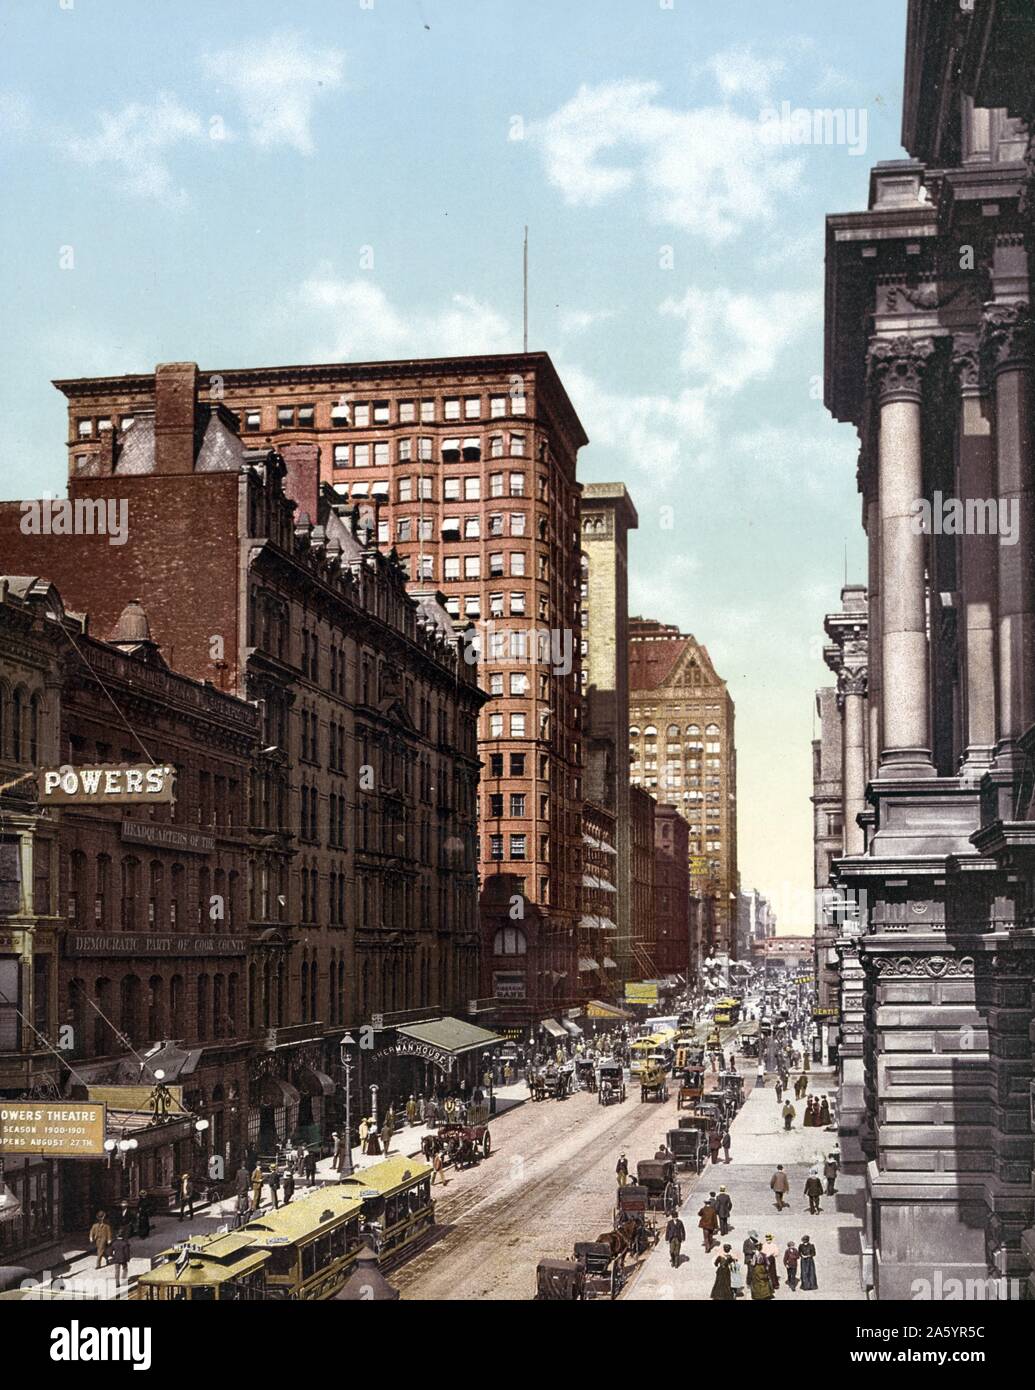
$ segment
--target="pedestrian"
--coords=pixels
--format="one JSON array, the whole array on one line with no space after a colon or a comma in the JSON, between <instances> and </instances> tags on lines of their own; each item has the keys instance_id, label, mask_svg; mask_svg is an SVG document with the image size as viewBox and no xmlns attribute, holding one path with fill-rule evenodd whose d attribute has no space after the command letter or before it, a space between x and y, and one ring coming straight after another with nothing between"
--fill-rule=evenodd
<instances>
[{"instance_id":1,"label":"pedestrian","mask_svg":"<svg viewBox=\"0 0 1035 1390\"><path fill-rule=\"evenodd\" d=\"M745 1283L744 1265L734 1255L730 1267L730 1283L734 1298L738 1299L742 1297Z\"/></svg>"},{"instance_id":2,"label":"pedestrian","mask_svg":"<svg viewBox=\"0 0 1035 1390\"><path fill-rule=\"evenodd\" d=\"M315 1185L317 1169L317 1158L315 1150L310 1149L306 1151L304 1165L306 1181L308 1185ZM342 1164L344 1164L345 1148L342 1140Z\"/></svg>"},{"instance_id":3,"label":"pedestrian","mask_svg":"<svg viewBox=\"0 0 1035 1390\"><path fill-rule=\"evenodd\" d=\"M789 1181L783 1165L778 1165L771 1178L770 1186L775 1195L777 1211L783 1211L785 1204L785 1197L789 1190Z\"/></svg>"},{"instance_id":4,"label":"pedestrian","mask_svg":"<svg viewBox=\"0 0 1035 1390\"><path fill-rule=\"evenodd\" d=\"M725 1160L727 1164L731 1161L730 1155L731 1143L731 1136L729 1130L724 1127L720 1140L720 1144L724 1152Z\"/></svg>"},{"instance_id":5,"label":"pedestrian","mask_svg":"<svg viewBox=\"0 0 1035 1390\"><path fill-rule=\"evenodd\" d=\"M128 1267L131 1256L131 1252L127 1227L122 1227L110 1247L110 1260L115 1269L115 1279L116 1285L128 1284Z\"/></svg>"},{"instance_id":6,"label":"pedestrian","mask_svg":"<svg viewBox=\"0 0 1035 1390\"><path fill-rule=\"evenodd\" d=\"M817 1291L818 1287L815 1262L816 1254L816 1248L811 1242L807 1234L801 1238L798 1247L798 1252L800 1259L800 1284L803 1291Z\"/></svg>"},{"instance_id":7,"label":"pedestrian","mask_svg":"<svg viewBox=\"0 0 1035 1390\"><path fill-rule=\"evenodd\" d=\"M151 1219L153 1208L152 1199L149 1191L143 1190L140 1195L137 1205L136 1222L136 1233L139 1239L149 1238L151 1226Z\"/></svg>"},{"instance_id":8,"label":"pedestrian","mask_svg":"<svg viewBox=\"0 0 1035 1390\"><path fill-rule=\"evenodd\" d=\"M778 1075L775 1084L775 1091L778 1104L782 1103L783 1093L783 1079Z\"/></svg>"},{"instance_id":9,"label":"pedestrian","mask_svg":"<svg viewBox=\"0 0 1035 1390\"><path fill-rule=\"evenodd\" d=\"M289 1169L284 1175L283 1186L283 1193L285 1206L289 1204L294 1193L295 1187L295 1178L293 1170Z\"/></svg>"},{"instance_id":10,"label":"pedestrian","mask_svg":"<svg viewBox=\"0 0 1035 1390\"><path fill-rule=\"evenodd\" d=\"M760 1062L757 1070L756 1079L756 1086L759 1088L764 1088L766 1075L764 1065Z\"/></svg>"},{"instance_id":11,"label":"pedestrian","mask_svg":"<svg viewBox=\"0 0 1035 1390\"><path fill-rule=\"evenodd\" d=\"M805 1113L803 1119L803 1125L806 1127L813 1127L816 1123L816 1108L815 1097L810 1095L808 1098Z\"/></svg>"},{"instance_id":12,"label":"pedestrian","mask_svg":"<svg viewBox=\"0 0 1035 1390\"><path fill-rule=\"evenodd\" d=\"M765 1255L759 1250L752 1255L749 1273L749 1282L751 1290L751 1296L753 1300L771 1300L774 1296Z\"/></svg>"},{"instance_id":13,"label":"pedestrian","mask_svg":"<svg viewBox=\"0 0 1035 1390\"><path fill-rule=\"evenodd\" d=\"M389 1152L390 1145L394 1132L391 1120L391 1112L388 1113L382 1126L380 1137L384 1152L387 1156Z\"/></svg>"},{"instance_id":14,"label":"pedestrian","mask_svg":"<svg viewBox=\"0 0 1035 1390\"><path fill-rule=\"evenodd\" d=\"M711 1129L708 1136L711 1162L716 1165L719 1161L719 1155L721 1144L721 1134L720 1129L716 1126Z\"/></svg>"},{"instance_id":15,"label":"pedestrian","mask_svg":"<svg viewBox=\"0 0 1035 1390\"><path fill-rule=\"evenodd\" d=\"M437 1124L438 1116L438 1107L434 1097L429 1097L425 1103L424 1110L424 1122L426 1126L433 1127Z\"/></svg>"},{"instance_id":16,"label":"pedestrian","mask_svg":"<svg viewBox=\"0 0 1035 1390\"><path fill-rule=\"evenodd\" d=\"M231 1224L233 1229L239 1229L247 1223L250 1212L250 1198L247 1188L244 1192L237 1194L234 1213Z\"/></svg>"},{"instance_id":17,"label":"pedestrian","mask_svg":"<svg viewBox=\"0 0 1035 1390\"><path fill-rule=\"evenodd\" d=\"M665 1237L669 1247L671 1263L674 1268L679 1268L681 1261L681 1247L686 1238L685 1228L679 1216L674 1213L667 1222Z\"/></svg>"},{"instance_id":18,"label":"pedestrian","mask_svg":"<svg viewBox=\"0 0 1035 1390\"><path fill-rule=\"evenodd\" d=\"M793 1126L793 1122L796 1116L796 1110L788 1098L781 1111L783 1119L785 1131L790 1131Z\"/></svg>"},{"instance_id":19,"label":"pedestrian","mask_svg":"<svg viewBox=\"0 0 1035 1390\"><path fill-rule=\"evenodd\" d=\"M256 1212L260 1209L261 1203L261 1195L263 1183L263 1173L260 1162L257 1160L251 1175L252 1193L252 1210Z\"/></svg>"},{"instance_id":20,"label":"pedestrian","mask_svg":"<svg viewBox=\"0 0 1035 1390\"><path fill-rule=\"evenodd\" d=\"M699 1210L698 1214L699 1220L699 1227L702 1232L704 1249L706 1253L710 1252L719 1223L715 1208L710 1201L706 1201Z\"/></svg>"},{"instance_id":21,"label":"pedestrian","mask_svg":"<svg viewBox=\"0 0 1035 1390\"><path fill-rule=\"evenodd\" d=\"M714 1197L714 1205L719 1221L720 1235L726 1236L730 1230L729 1221L733 1204L725 1186L721 1186L718 1195Z\"/></svg>"},{"instance_id":22,"label":"pedestrian","mask_svg":"<svg viewBox=\"0 0 1035 1390\"><path fill-rule=\"evenodd\" d=\"M834 1154L828 1154L824 1164L823 1175L826 1181L826 1195L833 1196L836 1192L836 1180L839 1170L839 1165Z\"/></svg>"},{"instance_id":23,"label":"pedestrian","mask_svg":"<svg viewBox=\"0 0 1035 1390\"><path fill-rule=\"evenodd\" d=\"M274 1209L279 1209L279 1194L281 1183L281 1176L278 1168L276 1162L274 1162L267 1177L267 1185L269 1189L272 1203Z\"/></svg>"},{"instance_id":24,"label":"pedestrian","mask_svg":"<svg viewBox=\"0 0 1035 1390\"><path fill-rule=\"evenodd\" d=\"M792 1291L796 1290L798 1282L798 1273L799 1253L798 1248L793 1240L789 1240L783 1255L783 1262L786 1273L786 1282Z\"/></svg>"},{"instance_id":25,"label":"pedestrian","mask_svg":"<svg viewBox=\"0 0 1035 1390\"><path fill-rule=\"evenodd\" d=\"M415 1126L417 1122L417 1105L415 1096L411 1094L406 1104L405 1112L408 1125L411 1127Z\"/></svg>"},{"instance_id":26,"label":"pedestrian","mask_svg":"<svg viewBox=\"0 0 1035 1390\"><path fill-rule=\"evenodd\" d=\"M767 1233L761 1248L761 1252L766 1261L767 1271L774 1294L779 1287L778 1266L777 1262L780 1256L779 1248L776 1244L771 1233Z\"/></svg>"},{"instance_id":27,"label":"pedestrian","mask_svg":"<svg viewBox=\"0 0 1035 1390\"><path fill-rule=\"evenodd\" d=\"M432 1169L431 1184L441 1183L444 1184L445 1180L443 1175L444 1163L443 1155L441 1151L436 1151L432 1159Z\"/></svg>"},{"instance_id":28,"label":"pedestrian","mask_svg":"<svg viewBox=\"0 0 1035 1390\"><path fill-rule=\"evenodd\" d=\"M616 1165L617 1186L623 1187L628 1183L629 1177L628 1159L623 1151Z\"/></svg>"},{"instance_id":29,"label":"pedestrian","mask_svg":"<svg viewBox=\"0 0 1035 1390\"><path fill-rule=\"evenodd\" d=\"M108 1263L110 1246L113 1238L113 1233L105 1211L99 1210L96 1214L95 1223L91 1226L88 1236L89 1241L94 1245L96 1256L95 1268L101 1268L103 1264Z\"/></svg>"},{"instance_id":30,"label":"pedestrian","mask_svg":"<svg viewBox=\"0 0 1035 1390\"><path fill-rule=\"evenodd\" d=\"M804 1186L804 1195L808 1198L810 1214L817 1214L821 1211L820 1200L823 1191L822 1184L818 1176L817 1169L812 1168Z\"/></svg>"},{"instance_id":31,"label":"pedestrian","mask_svg":"<svg viewBox=\"0 0 1035 1390\"><path fill-rule=\"evenodd\" d=\"M367 1143L369 1135L369 1124L367 1118L362 1116L358 1129L359 1142L361 1155L367 1153Z\"/></svg>"},{"instance_id":32,"label":"pedestrian","mask_svg":"<svg viewBox=\"0 0 1035 1390\"><path fill-rule=\"evenodd\" d=\"M807 1092L808 1084L808 1079L803 1071L797 1079L795 1086L796 1098L799 1100L803 1100Z\"/></svg>"},{"instance_id":33,"label":"pedestrian","mask_svg":"<svg viewBox=\"0 0 1035 1390\"><path fill-rule=\"evenodd\" d=\"M180 1179L178 1192L179 1200L179 1220L183 1221L184 1209L188 1209L190 1219L194 1220L194 1191L192 1179L188 1173L183 1173Z\"/></svg>"},{"instance_id":34,"label":"pedestrian","mask_svg":"<svg viewBox=\"0 0 1035 1390\"><path fill-rule=\"evenodd\" d=\"M831 1124L831 1114L828 1100L825 1094L821 1098L819 1109L818 1123L819 1127L825 1128Z\"/></svg>"},{"instance_id":35,"label":"pedestrian","mask_svg":"<svg viewBox=\"0 0 1035 1390\"><path fill-rule=\"evenodd\" d=\"M713 1300L733 1300L735 1295L732 1283L732 1271L737 1262L731 1252L731 1248L727 1243L715 1260L716 1274L710 1296Z\"/></svg>"},{"instance_id":36,"label":"pedestrian","mask_svg":"<svg viewBox=\"0 0 1035 1390\"><path fill-rule=\"evenodd\" d=\"M757 1231L751 1230L743 1243L742 1249L745 1271L749 1271L752 1259L754 1255L760 1248L760 1243Z\"/></svg>"},{"instance_id":37,"label":"pedestrian","mask_svg":"<svg viewBox=\"0 0 1035 1390\"><path fill-rule=\"evenodd\" d=\"M243 1193L247 1194L250 1183L249 1173L246 1167L242 1164L237 1169L235 1175L235 1195L238 1196Z\"/></svg>"}]
</instances>

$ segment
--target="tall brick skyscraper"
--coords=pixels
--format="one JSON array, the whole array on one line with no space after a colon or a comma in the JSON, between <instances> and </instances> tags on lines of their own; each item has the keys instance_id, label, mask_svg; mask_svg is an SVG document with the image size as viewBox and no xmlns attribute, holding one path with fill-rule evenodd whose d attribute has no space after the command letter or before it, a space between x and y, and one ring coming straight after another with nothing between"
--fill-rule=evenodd
<instances>
[{"instance_id":1,"label":"tall brick skyscraper","mask_svg":"<svg viewBox=\"0 0 1035 1390\"><path fill-rule=\"evenodd\" d=\"M196 377L200 405L235 413L246 442L277 448L288 467L285 489L313 521L319 482L329 484L349 503L380 499L379 544L394 547L414 587L441 589L452 616L474 623L481 640L480 680L492 698L480 717L481 784L479 850L483 880L496 873L514 874L518 889L540 913L536 978L526 985L531 1013L552 1013L577 997L576 933L581 882L582 743L579 641L579 486L576 481L576 454L587 438L547 354L532 353L481 357L203 371ZM71 477L92 474L116 427L155 404L155 375L57 382L68 399Z\"/></svg>"},{"instance_id":2,"label":"tall brick skyscraper","mask_svg":"<svg viewBox=\"0 0 1035 1390\"><path fill-rule=\"evenodd\" d=\"M676 627L648 619L630 619L630 774L633 784L642 786L659 800L675 805L689 823L689 855L692 892L715 898L715 941L702 943L702 949L734 953L737 897L740 885L737 864L736 761L734 734L734 705L723 680L716 673L705 647Z\"/></svg>"}]
</instances>

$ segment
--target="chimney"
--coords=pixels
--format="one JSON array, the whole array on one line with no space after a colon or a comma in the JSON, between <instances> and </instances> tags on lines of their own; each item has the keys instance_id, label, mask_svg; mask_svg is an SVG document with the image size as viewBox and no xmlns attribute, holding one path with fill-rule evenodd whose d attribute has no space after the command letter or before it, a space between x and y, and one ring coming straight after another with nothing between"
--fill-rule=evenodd
<instances>
[{"instance_id":1,"label":"chimney","mask_svg":"<svg viewBox=\"0 0 1035 1390\"><path fill-rule=\"evenodd\" d=\"M319 448L315 443L307 442L286 443L281 450L286 472L284 483L285 494L297 503L299 510L307 513L314 522L318 519L319 510L318 501L320 487L319 476Z\"/></svg>"},{"instance_id":2,"label":"chimney","mask_svg":"<svg viewBox=\"0 0 1035 1390\"><path fill-rule=\"evenodd\" d=\"M155 370L155 456L154 473L159 474L189 474L194 470L198 369L196 363L160 363Z\"/></svg>"}]
</instances>

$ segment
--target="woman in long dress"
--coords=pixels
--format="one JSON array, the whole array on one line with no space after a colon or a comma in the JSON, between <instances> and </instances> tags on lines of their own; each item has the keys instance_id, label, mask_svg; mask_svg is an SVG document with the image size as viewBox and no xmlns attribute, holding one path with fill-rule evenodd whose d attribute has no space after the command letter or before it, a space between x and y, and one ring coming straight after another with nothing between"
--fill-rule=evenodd
<instances>
[{"instance_id":1,"label":"woman in long dress","mask_svg":"<svg viewBox=\"0 0 1035 1390\"><path fill-rule=\"evenodd\" d=\"M831 1122L831 1117L829 1105L827 1097L824 1095L821 1100L819 1112L818 1124L822 1127L827 1127Z\"/></svg>"},{"instance_id":2,"label":"woman in long dress","mask_svg":"<svg viewBox=\"0 0 1035 1390\"><path fill-rule=\"evenodd\" d=\"M749 1277L752 1300L771 1300L774 1296L766 1259L759 1250L752 1258Z\"/></svg>"},{"instance_id":3,"label":"woman in long dress","mask_svg":"<svg viewBox=\"0 0 1035 1390\"><path fill-rule=\"evenodd\" d=\"M745 1274L743 1265L734 1255L730 1268L730 1281L734 1299L742 1298L745 1285Z\"/></svg>"},{"instance_id":4,"label":"woman in long dress","mask_svg":"<svg viewBox=\"0 0 1035 1390\"><path fill-rule=\"evenodd\" d=\"M730 1252L730 1245L724 1245L721 1254L716 1257L714 1262L716 1270L715 1278L710 1296L714 1300L732 1300L734 1296L731 1280L731 1269L735 1262Z\"/></svg>"},{"instance_id":5,"label":"woman in long dress","mask_svg":"<svg viewBox=\"0 0 1035 1390\"><path fill-rule=\"evenodd\" d=\"M766 1233L765 1240L761 1248L761 1252L765 1259L771 1286L774 1292L779 1288L778 1261L780 1253L779 1248L775 1242L771 1233Z\"/></svg>"},{"instance_id":6,"label":"woman in long dress","mask_svg":"<svg viewBox=\"0 0 1035 1390\"><path fill-rule=\"evenodd\" d=\"M800 1261L801 1289L805 1291L813 1291L818 1290L815 1261L816 1253L816 1248L811 1242L808 1235L804 1235L798 1245L798 1250Z\"/></svg>"}]
</instances>

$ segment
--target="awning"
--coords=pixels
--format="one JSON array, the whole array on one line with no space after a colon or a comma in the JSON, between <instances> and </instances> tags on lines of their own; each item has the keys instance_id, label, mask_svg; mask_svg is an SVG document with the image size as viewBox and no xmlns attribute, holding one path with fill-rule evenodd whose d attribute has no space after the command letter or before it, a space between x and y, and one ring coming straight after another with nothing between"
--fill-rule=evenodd
<instances>
[{"instance_id":1,"label":"awning","mask_svg":"<svg viewBox=\"0 0 1035 1390\"><path fill-rule=\"evenodd\" d=\"M597 962L591 958L579 958L579 973L586 973L595 971L600 968Z\"/></svg>"},{"instance_id":2,"label":"awning","mask_svg":"<svg viewBox=\"0 0 1035 1390\"><path fill-rule=\"evenodd\" d=\"M584 871L582 878L582 886L588 888L600 888L600 879L595 875Z\"/></svg>"},{"instance_id":3,"label":"awning","mask_svg":"<svg viewBox=\"0 0 1035 1390\"><path fill-rule=\"evenodd\" d=\"M542 1028L552 1037L558 1039L565 1039L568 1035L565 1029L554 1018L544 1018L541 1024Z\"/></svg>"},{"instance_id":4,"label":"awning","mask_svg":"<svg viewBox=\"0 0 1035 1390\"><path fill-rule=\"evenodd\" d=\"M561 1023L565 1030L573 1037L579 1037L583 1036L582 1029L572 1021L568 1019L560 1019Z\"/></svg>"},{"instance_id":5,"label":"awning","mask_svg":"<svg viewBox=\"0 0 1035 1390\"><path fill-rule=\"evenodd\" d=\"M450 1016L415 1024L398 1026L395 1031L398 1037L408 1039L414 1044L442 1054L457 1056L470 1052L494 1047L503 1043L505 1039L493 1032Z\"/></svg>"},{"instance_id":6,"label":"awning","mask_svg":"<svg viewBox=\"0 0 1035 1390\"><path fill-rule=\"evenodd\" d=\"M326 1096L333 1095L336 1089L335 1082L326 1074L314 1068L304 1068L297 1075L298 1086L302 1094L313 1096L321 1095Z\"/></svg>"},{"instance_id":7,"label":"awning","mask_svg":"<svg viewBox=\"0 0 1035 1390\"><path fill-rule=\"evenodd\" d=\"M586 1006L585 1011L586 1017L616 1020L625 1020L632 1019L634 1015L614 1005L597 1000L591 1000Z\"/></svg>"},{"instance_id":8,"label":"awning","mask_svg":"<svg viewBox=\"0 0 1035 1390\"><path fill-rule=\"evenodd\" d=\"M603 965L605 969L617 969L617 962L606 955L603 960Z\"/></svg>"},{"instance_id":9,"label":"awning","mask_svg":"<svg viewBox=\"0 0 1035 1390\"><path fill-rule=\"evenodd\" d=\"M616 925L613 920L605 916L597 914L585 914L580 918L579 927L584 930L617 931Z\"/></svg>"},{"instance_id":10,"label":"awning","mask_svg":"<svg viewBox=\"0 0 1035 1390\"><path fill-rule=\"evenodd\" d=\"M602 851L609 854L617 855L617 850L614 846L607 842L602 840L599 846Z\"/></svg>"},{"instance_id":11,"label":"awning","mask_svg":"<svg viewBox=\"0 0 1035 1390\"><path fill-rule=\"evenodd\" d=\"M285 1107L299 1104L301 1098L298 1090L288 1082L277 1077L268 1075L262 1079L259 1094L259 1101L261 1105L276 1107Z\"/></svg>"},{"instance_id":12,"label":"awning","mask_svg":"<svg viewBox=\"0 0 1035 1390\"><path fill-rule=\"evenodd\" d=\"M582 838L585 845L598 850L602 847L601 842L591 835L585 832L583 832Z\"/></svg>"}]
</instances>

